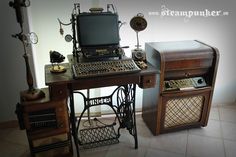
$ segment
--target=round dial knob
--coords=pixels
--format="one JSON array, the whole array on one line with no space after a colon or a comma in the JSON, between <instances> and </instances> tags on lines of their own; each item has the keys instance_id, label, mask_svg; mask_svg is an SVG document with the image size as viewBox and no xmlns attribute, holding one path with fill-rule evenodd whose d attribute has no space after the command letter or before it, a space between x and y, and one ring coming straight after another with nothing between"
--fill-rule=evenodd
<instances>
[{"instance_id":1,"label":"round dial knob","mask_svg":"<svg viewBox=\"0 0 236 157\"><path fill-rule=\"evenodd\" d=\"M198 79L197 83L198 82L200 84L204 83L203 82L203 79Z\"/></svg>"}]
</instances>

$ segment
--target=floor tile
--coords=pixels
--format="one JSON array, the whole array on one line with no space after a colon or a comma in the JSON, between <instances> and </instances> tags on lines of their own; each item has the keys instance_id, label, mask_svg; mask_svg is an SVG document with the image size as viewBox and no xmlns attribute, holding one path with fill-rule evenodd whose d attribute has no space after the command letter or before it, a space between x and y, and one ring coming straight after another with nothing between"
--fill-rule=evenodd
<instances>
[{"instance_id":1,"label":"floor tile","mask_svg":"<svg viewBox=\"0 0 236 157\"><path fill-rule=\"evenodd\" d=\"M141 147L149 147L150 143L150 139L154 137L141 118L138 118L137 121L137 126L138 142L138 146ZM126 143L131 146L134 147L134 138L129 132L127 129L121 129L120 132L121 135L119 139L120 142Z\"/></svg>"},{"instance_id":2,"label":"floor tile","mask_svg":"<svg viewBox=\"0 0 236 157\"><path fill-rule=\"evenodd\" d=\"M227 122L223 122L222 120L221 124L223 136L224 139L233 140L235 140L236 142L236 123Z\"/></svg>"},{"instance_id":3,"label":"floor tile","mask_svg":"<svg viewBox=\"0 0 236 157\"><path fill-rule=\"evenodd\" d=\"M101 149L95 149L97 150L93 149L90 149L86 150L81 150L80 153L80 157L102 157L106 156L107 152L107 150ZM74 152L74 157L77 157L75 153Z\"/></svg>"},{"instance_id":4,"label":"floor tile","mask_svg":"<svg viewBox=\"0 0 236 157\"><path fill-rule=\"evenodd\" d=\"M20 130L17 128L15 129L11 129L13 130L9 131L8 136L3 137L3 139L12 143L13 143L26 146L28 147L28 141L27 137L26 132L25 130Z\"/></svg>"},{"instance_id":5,"label":"floor tile","mask_svg":"<svg viewBox=\"0 0 236 157\"><path fill-rule=\"evenodd\" d=\"M224 152L224 148L223 141L222 139L218 139L214 138L206 137L195 135L189 135L188 139L187 152L187 156L200 157L223 157L225 156Z\"/></svg>"},{"instance_id":6,"label":"floor tile","mask_svg":"<svg viewBox=\"0 0 236 157\"><path fill-rule=\"evenodd\" d=\"M233 121L235 108L234 106L228 107L230 106L224 107L221 106L218 113L217 107L212 107L208 125L206 127L198 128L171 133L163 134L154 137L143 121L141 116L137 116L137 125L138 139L139 145L138 149L134 149L134 138L129 133L126 129L121 129L120 143L108 146L95 148L94 149L80 150L80 156L83 157L143 157L185 157L212 157L210 156L219 157L232 157L236 156L236 123ZM17 128L12 129L0 129L0 156L3 157L30 157L29 149L26 135L24 130L20 130ZM75 148L74 150L74 157L76 157ZM220 117L221 120L217 119Z\"/></svg>"},{"instance_id":7,"label":"floor tile","mask_svg":"<svg viewBox=\"0 0 236 157\"><path fill-rule=\"evenodd\" d=\"M236 109L228 108L224 107L220 107L219 110L220 116L220 120L229 122L233 122L236 123Z\"/></svg>"},{"instance_id":8,"label":"floor tile","mask_svg":"<svg viewBox=\"0 0 236 157\"><path fill-rule=\"evenodd\" d=\"M174 153L185 154L186 150L187 140L187 131L181 131L179 132L164 134L159 135L152 138L150 144L150 148L155 149L159 149L165 151L173 152Z\"/></svg>"},{"instance_id":9,"label":"floor tile","mask_svg":"<svg viewBox=\"0 0 236 157\"><path fill-rule=\"evenodd\" d=\"M214 120L220 120L219 116L219 112L218 107L212 107L210 111L209 119Z\"/></svg>"},{"instance_id":10,"label":"floor tile","mask_svg":"<svg viewBox=\"0 0 236 157\"><path fill-rule=\"evenodd\" d=\"M146 148L144 147L140 147L137 149L136 149L132 146L128 145L124 143L120 143L116 145L111 145L105 157L145 157L146 152Z\"/></svg>"},{"instance_id":11,"label":"floor tile","mask_svg":"<svg viewBox=\"0 0 236 157\"><path fill-rule=\"evenodd\" d=\"M9 133L13 130L15 130L15 128L9 128L5 129L0 129L0 139L2 139L6 137L8 137Z\"/></svg>"},{"instance_id":12,"label":"floor tile","mask_svg":"<svg viewBox=\"0 0 236 157\"><path fill-rule=\"evenodd\" d=\"M224 142L226 154L227 157L235 157L236 155L236 141L234 141L224 140Z\"/></svg>"},{"instance_id":13,"label":"floor tile","mask_svg":"<svg viewBox=\"0 0 236 157\"><path fill-rule=\"evenodd\" d=\"M145 123L141 117L139 118L137 118L137 129L138 135L140 135L144 137L153 137L153 135L150 130Z\"/></svg>"},{"instance_id":14,"label":"floor tile","mask_svg":"<svg viewBox=\"0 0 236 157\"><path fill-rule=\"evenodd\" d=\"M220 138L222 137L220 122L221 121L214 120L210 120L209 119L208 124L206 127L202 127L198 128L189 129L189 134L197 135L206 136Z\"/></svg>"},{"instance_id":15,"label":"floor tile","mask_svg":"<svg viewBox=\"0 0 236 157\"><path fill-rule=\"evenodd\" d=\"M170 152L163 151L156 149L148 149L145 157L185 157L185 155L181 154L174 153Z\"/></svg>"},{"instance_id":16,"label":"floor tile","mask_svg":"<svg viewBox=\"0 0 236 157\"><path fill-rule=\"evenodd\" d=\"M28 148L24 146L12 143L7 141L1 140L0 145L0 153L1 157L23 157L28 153L24 153L28 151Z\"/></svg>"},{"instance_id":17,"label":"floor tile","mask_svg":"<svg viewBox=\"0 0 236 157\"><path fill-rule=\"evenodd\" d=\"M235 109L236 111L236 103L234 104L229 104L231 105L227 104L220 106L220 107L224 108Z\"/></svg>"},{"instance_id":18,"label":"floor tile","mask_svg":"<svg viewBox=\"0 0 236 157\"><path fill-rule=\"evenodd\" d=\"M130 146L133 147L134 147L135 144L134 137L128 133L121 133L121 135L119 139L120 142L125 143ZM141 147L149 147L151 139L151 137L147 137L140 135L138 135L138 146Z\"/></svg>"}]
</instances>

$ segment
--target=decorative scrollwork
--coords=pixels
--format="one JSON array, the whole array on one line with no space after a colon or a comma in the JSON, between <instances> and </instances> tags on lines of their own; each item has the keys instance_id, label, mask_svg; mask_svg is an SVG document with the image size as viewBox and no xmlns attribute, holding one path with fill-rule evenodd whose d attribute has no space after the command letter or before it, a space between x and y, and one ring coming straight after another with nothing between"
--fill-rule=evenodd
<instances>
[{"instance_id":1,"label":"decorative scrollwork","mask_svg":"<svg viewBox=\"0 0 236 157\"><path fill-rule=\"evenodd\" d=\"M125 127L134 138L135 142L135 148L137 148L137 133L136 129L135 110L135 97L136 85L134 84L129 84L127 85L120 86L115 89L111 95L102 97L90 98L86 98L86 97L83 93L79 92L73 92L79 94L83 96L84 100L84 108L78 120L76 131L77 132L79 131L79 127L81 120L82 117L86 110L90 108L91 107L101 105L109 105L116 115L116 117L115 121L118 120L120 125L118 129L118 138L120 135L120 129ZM116 105L113 101L113 99L116 94Z\"/></svg>"},{"instance_id":2,"label":"decorative scrollwork","mask_svg":"<svg viewBox=\"0 0 236 157\"><path fill-rule=\"evenodd\" d=\"M118 133L121 128L125 128L130 131L129 132L129 133L134 136L137 136L136 131L135 113L135 93L136 87L134 84L130 84L125 86L120 87L117 91L117 107L118 105L117 112L118 113L121 123L118 131Z\"/></svg>"}]
</instances>

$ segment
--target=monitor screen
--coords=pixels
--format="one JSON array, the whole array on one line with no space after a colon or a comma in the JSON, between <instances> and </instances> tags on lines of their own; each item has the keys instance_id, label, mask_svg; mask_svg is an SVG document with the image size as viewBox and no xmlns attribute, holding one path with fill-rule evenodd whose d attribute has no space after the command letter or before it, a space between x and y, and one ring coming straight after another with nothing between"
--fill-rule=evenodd
<instances>
[{"instance_id":1,"label":"monitor screen","mask_svg":"<svg viewBox=\"0 0 236 157\"><path fill-rule=\"evenodd\" d=\"M79 43L81 48L86 47L104 46L119 45L119 39L120 41L119 35L118 20L118 16L117 14L107 13L82 13L77 16L77 27L78 37Z\"/></svg>"}]
</instances>

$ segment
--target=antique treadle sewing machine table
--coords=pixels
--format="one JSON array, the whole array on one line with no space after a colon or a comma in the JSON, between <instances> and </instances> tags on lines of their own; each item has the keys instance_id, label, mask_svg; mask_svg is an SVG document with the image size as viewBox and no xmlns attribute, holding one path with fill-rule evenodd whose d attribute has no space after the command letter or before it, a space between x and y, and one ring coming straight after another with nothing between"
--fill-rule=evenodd
<instances>
[{"instance_id":1,"label":"antique treadle sewing machine table","mask_svg":"<svg viewBox=\"0 0 236 157\"><path fill-rule=\"evenodd\" d=\"M144 89L147 88L151 88L155 87L156 83L156 76L159 72L152 65L148 63L147 69L144 69L139 72L126 74L112 75L107 76L91 77L78 79L74 79L71 68L71 63L73 59L69 59L72 58L68 56L70 63L65 63L63 64L67 69L66 73L54 74L50 72L51 65L45 65L45 82L49 89L49 93L51 100L57 100L64 99L69 97L70 117L71 128L72 134L76 148L77 156L79 156L79 146L78 129L81 116L77 122L77 118L75 117L74 102L74 93L76 90L89 89L103 87L114 86L118 86L111 94L110 96L101 97L97 98L87 98L83 95L84 99L84 103L91 101L96 102L92 104L88 103L84 105L84 109L81 115L90 107L104 104L108 105L112 108L116 115L118 119L120 127L119 125L118 133L120 128L128 128L129 132L134 138L135 144L135 148L138 148L138 143L136 126L135 113L135 97L136 85ZM117 92L118 99L117 106L112 105L112 95ZM106 102L102 101L100 100L105 100L106 98Z\"/></svg>"}]
</instances>

